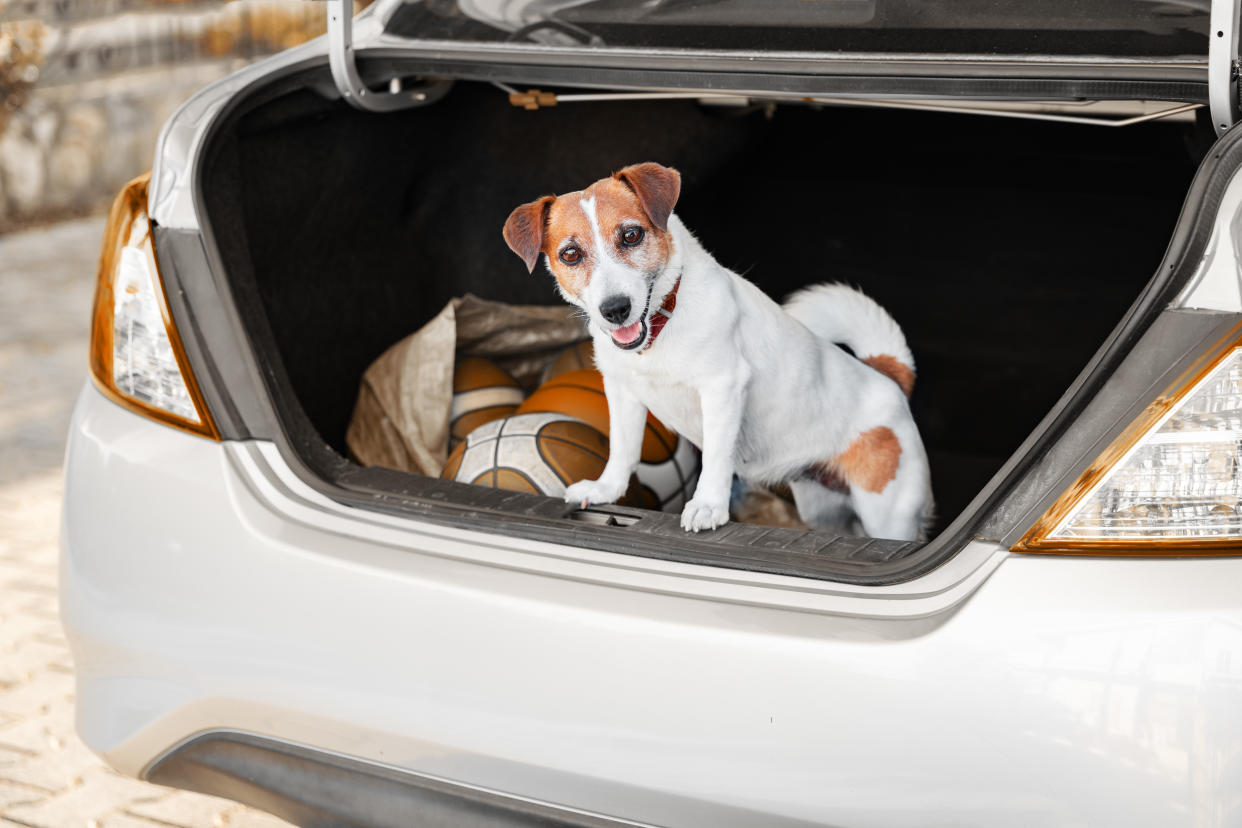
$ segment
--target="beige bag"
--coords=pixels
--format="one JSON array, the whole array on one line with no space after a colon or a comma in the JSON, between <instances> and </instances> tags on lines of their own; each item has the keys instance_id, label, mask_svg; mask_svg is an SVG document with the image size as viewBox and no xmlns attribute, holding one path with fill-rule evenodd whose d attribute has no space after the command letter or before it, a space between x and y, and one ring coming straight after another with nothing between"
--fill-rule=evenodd
<instances>
[{"instance_id":1,"label":"beige bag","mask_svg":"<svg viewBox=\"0 0 1242 828\"><path fill-rule=\"evenodd\" d=\"M538 384L540 372L561 348L587 338L586 330L575 309L567 306L514 306L468 295L451 300L442 311L422 328L388 349L365 371L345 441L355 460L365 466L380 466L438 477L447 458L454 366L457 356L477 356L491 359L511 373L528 393Z\"/></svg>"}]
</instances>

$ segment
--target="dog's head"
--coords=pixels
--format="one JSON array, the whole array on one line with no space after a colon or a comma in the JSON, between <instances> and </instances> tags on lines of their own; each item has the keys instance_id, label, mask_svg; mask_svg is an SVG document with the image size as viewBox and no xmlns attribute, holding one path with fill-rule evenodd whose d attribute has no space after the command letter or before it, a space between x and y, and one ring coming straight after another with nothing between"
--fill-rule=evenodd
<instances>
[{"instance_id":1,"label":"dog's head","mask_svg":"<svg viewBox=\"0 0 1242 828\"><path fill-rule=\"evenodd\" d=\"M619 348L636 349L646 342L649 316L657 309L651 306L651 289L668 264L674 248L668 222L681 188L678 171L650 162L625 167L610 178L601 179L584 190L561 196L546 196L514 209L503 228L506 242L532 272L542 252L564 298L587 312L593 325L608 333Z\"/></svg>"}]
</instances>

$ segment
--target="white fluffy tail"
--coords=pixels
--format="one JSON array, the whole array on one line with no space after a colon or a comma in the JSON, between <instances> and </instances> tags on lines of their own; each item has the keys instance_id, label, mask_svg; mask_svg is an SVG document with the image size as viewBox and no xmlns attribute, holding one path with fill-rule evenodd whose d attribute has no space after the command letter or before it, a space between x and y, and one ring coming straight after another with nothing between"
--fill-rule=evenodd
<instances>
[{"instance_id":1,"label":"white fluffy tail","mask_svg":"<svg viewBox=\"0 0 1242 828\"><path fill-rule=\"evenodd\" d=\"M915 363L900 327L890 314L876 302L858 290L841 283L824 283L803 289L792 295L785 302L784 309L822 339L848 346L858 358L892 379L909 395L913 387Z\"/></svg>"}]
</instances>

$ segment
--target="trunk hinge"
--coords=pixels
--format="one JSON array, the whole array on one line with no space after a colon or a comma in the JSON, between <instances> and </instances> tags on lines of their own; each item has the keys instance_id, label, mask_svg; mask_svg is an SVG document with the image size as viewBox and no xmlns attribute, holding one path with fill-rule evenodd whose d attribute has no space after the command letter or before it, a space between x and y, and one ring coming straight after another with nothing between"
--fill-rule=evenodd
<instances>
[{"instance_id":1,"label":"trunk hinge","mask_svg":"<svg viewBox=\"0 0 1242 828\"><path fill-rule=\"evenodd\" d=\"M378 112L393 111L425 104L442 96L451 83L443 82L404 89L402 77L394 77L388 82L389 91L377 91L367 87L363 82L357 70L352 39L353 0L327 0L329 55L330 68L336 87L346 101L358 109Z\"/></svg>"},{"instance_id":2,"label":"trunk hinge","mask_svg":"<svg viewBox=\"0 0 1242 828\"><path fill-rule=\"evenodd\" d=\"M1211 26L1208 59L1209 79L1209 109L1215 131L1219 137L1238 121L1239 109L1238 91L1239 13L1242 0L1212 0L1210 19Z\"/></svg>"}]
</instances>

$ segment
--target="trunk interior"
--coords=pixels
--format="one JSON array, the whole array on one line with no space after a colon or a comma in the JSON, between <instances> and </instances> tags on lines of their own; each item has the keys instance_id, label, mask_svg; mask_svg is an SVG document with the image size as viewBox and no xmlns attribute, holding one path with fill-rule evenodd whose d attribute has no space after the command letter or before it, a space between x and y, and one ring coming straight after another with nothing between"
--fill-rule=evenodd
<instances>
[{"instance_id":1,"label":"trunk interior","mask_svg":"<svg viewBox=\"0 0 1242 828\"><path fill-rule=\"evenodd\" d=\"M911 405L929 453L940 528L962 511L1068 387L1158 267L1197 162L1197 130L1188 123L1150 123L1120 129L974 116L794 105L742 107L705 106L690 100L566 104L533 112L513 107L496 87L462 82L437 104L393 114L363 114L306 88L269 100L234 120L214 138L203 181L206 212L237 295L256 297L295 399L324 442L345 456L344 436L364 369L384 350L425 323L452 297L467 293L513 303L558 303L551 277L541 270L530 276L502 240L500 229L511 208L545 193L573 191L631 162L654 160L680 169L684 179L678 213L721 263L745 275L777 300L805 285L827 280L856 284L886 307L904 328L919 370Z\"/></svg>"}]
</instances>

